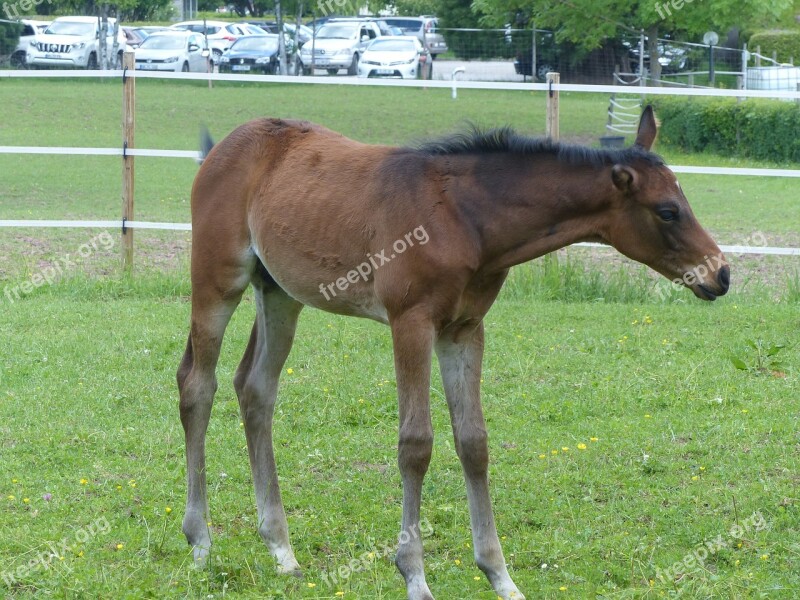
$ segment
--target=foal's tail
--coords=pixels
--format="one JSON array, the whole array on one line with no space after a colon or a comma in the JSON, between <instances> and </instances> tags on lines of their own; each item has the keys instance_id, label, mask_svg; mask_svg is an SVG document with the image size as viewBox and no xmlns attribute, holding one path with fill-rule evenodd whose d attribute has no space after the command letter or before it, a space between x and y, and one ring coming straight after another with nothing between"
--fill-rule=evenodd
<instances>
[{"instance_id":1,"label":"foal's tail","mask_svg":"<svg viewBox=\"0 0 800 600\"><path fill-rule=\"evenodd\" d=\"M210 152L214 145L214 142L208 129L205 125L202 125L200 132L200 153L197 161L201 165Z\"/></svg>"}]
</instances>

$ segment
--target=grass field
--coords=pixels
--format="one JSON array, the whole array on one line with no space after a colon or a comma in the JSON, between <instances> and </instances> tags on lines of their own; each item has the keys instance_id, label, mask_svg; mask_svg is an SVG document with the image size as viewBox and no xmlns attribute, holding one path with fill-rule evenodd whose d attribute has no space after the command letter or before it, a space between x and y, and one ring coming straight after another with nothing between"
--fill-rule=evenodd
<instances>
[{"instance_id":1,"label":"grass field","mask_svg":"<svg viewBox=\"0 0 800 600\"><path fill-rule=\"evenodd\" d=\"M209 569L196 570L180 529L185 493L184 451L174 379L188 325L187 236L173 233L138 233L135 278L117 276L117 232L0 230L0 598L403 598L406 592L389 556L399 529L401 490L396 465L396 397L388 328L307 309L284 375L275 428L276 452L292 538L305 578L280 579L256 532L254 498L232 379L255 311L249 294L233 319L220 363L218 394L208 436L208 475L215 544ZM483 399L490 433L494 509L513 578L528 598L795 598L800 587L800 507L798 503L800 278L796 261L732 258L735 289L712 305L695 300L687 290L658 299L651 276L610 256L576 248L554 263L540 260L517 269L488 317ZM137 146L194 150L200 121L220 137L247 118L265 114L314 120L366 142L399 143L451 130L466 118L487 125L508 122L530 133L543 133L544 98L528 93L462 92L454 104L447 91L334 88L181 85L139 81ZM0 100L5 110L0 145L119 145L119 84L0 80ZM496 599L472 558L465 493L437 375L431 391L436 435L434 457L424 488L423 517L433 530L425 539L428 580L437 598ZM0 157L0 218L115 218L119 212L119 160L98 158ZM799 243L797 185L785 179L680 177L699 218L725 243ZM188 191L197 166L189 160L145 159L137 161L138 218L188 221ZM561 128L567 138L587 141L602 133L606 97L565 95ZM672 164L741 164L723 157L664 154ZM24 294L19 287L58 264L65 274ZM338 570L356 559L357 571L339 579Z\"/></svg>"}]
</instances>

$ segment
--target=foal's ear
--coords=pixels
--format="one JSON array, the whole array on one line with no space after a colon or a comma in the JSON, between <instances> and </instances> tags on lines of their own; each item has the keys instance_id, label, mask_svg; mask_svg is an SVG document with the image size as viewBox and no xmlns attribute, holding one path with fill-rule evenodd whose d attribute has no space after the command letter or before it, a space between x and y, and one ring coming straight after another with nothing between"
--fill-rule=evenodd
<instances>
[{"instance_id":1,"label":"foal's ear","mask_svg":"<svg viewBox=\"0 0 800 600\"><path fill-rule=\"evenodd\" d=\"M648 104L645 108L641 116L636 138L634 145L649 151L652 146L657 134L657 125L652 106Z\"/></svg>"},{"instance_id":2,"label":"foal's ear","mask_svg":"<svg viewBox=\"0 0 800 600\"><path fill-rule=\"evenodd\" d=\"M626 165L617 164L613 166L611 175L614 186L623 192L628 192L636 190L637 180L637 174L632 168Z\"/></svg>"}]
</instances>

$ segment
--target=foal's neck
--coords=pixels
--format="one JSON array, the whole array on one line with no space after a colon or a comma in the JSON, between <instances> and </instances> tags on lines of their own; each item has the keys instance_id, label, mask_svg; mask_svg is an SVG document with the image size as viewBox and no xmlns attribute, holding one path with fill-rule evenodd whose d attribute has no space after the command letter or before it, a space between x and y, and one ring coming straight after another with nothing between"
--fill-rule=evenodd
<instances>
[{"instance_id":1,"label":"foal's neck","mask_svg":"<svg viewBox=\"0 0 800 600\"><path fill-rule=\"evenodd\" d=\"M460 165L456 160L451 164L456 174L455 201L471 219L481 235L484 271L498 271L530 260L576 242L585 241L604 241L604 219L613 190L610 173L611 166L571 165L560 162L554 155L524 156L499 153L480 157L463 157Z\"/></svg>"}]
</instances>

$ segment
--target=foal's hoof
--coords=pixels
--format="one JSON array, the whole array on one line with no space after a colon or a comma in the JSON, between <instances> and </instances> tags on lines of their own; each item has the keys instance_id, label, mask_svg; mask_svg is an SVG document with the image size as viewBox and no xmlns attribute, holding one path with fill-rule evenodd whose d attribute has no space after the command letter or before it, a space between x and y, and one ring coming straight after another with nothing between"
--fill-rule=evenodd
<instances>
[{"instance_id":1,"label":"foal's hoof","mask_svg":"<svg viewBox=\"0 0 800 600\"><path fill-rule=\"evenodd\" d=\"M277 570L278 574L288 576L294 577L300 579L304 577L303 571L298 565L293 568L286 568L281 565L278 565Z\"/></svg>"},{"instance_id":2,"label":"foal's hoof","mask_svg":"<svg viewBox=\"0 0 800 600\"><path fill-rule=\"evenodd\" d=\"M199 568L203 568L207 565L210 552L210 548L206 546L193 546L193 562L195 567Z\"/></svg>"}]
</instances>

